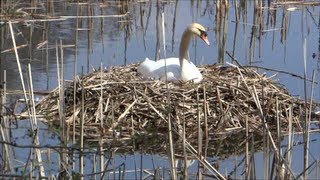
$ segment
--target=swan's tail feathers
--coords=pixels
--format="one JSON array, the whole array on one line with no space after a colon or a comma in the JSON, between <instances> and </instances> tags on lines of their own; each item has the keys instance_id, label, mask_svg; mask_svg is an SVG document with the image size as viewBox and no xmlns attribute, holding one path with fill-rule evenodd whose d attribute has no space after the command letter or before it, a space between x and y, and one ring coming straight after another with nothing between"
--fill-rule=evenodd
<instances>
[{"instance_id":1,"label":"swan's tail feathers","mask_svg":"<svg viewBox=\"0 0 320 180\"><path fill-rule=\"evenodd\" d=\"M143 62L137 67L137 73L141 75L144 74L142 72L144 71L144 67L141 65Z\"/></svg>"},{"instance_id":2,"label":"swan's tail feathers","mask_svg":"<svg viewBox=\"0 0 320 180\"><path fill-rule=\"evenodd\" d=\"M139 74L144 78L148 78L152 69L154 62L152 61L148 58L147 58L142 62L141 62L137 69L138 74Z\"/></svg>"}]
</instances>

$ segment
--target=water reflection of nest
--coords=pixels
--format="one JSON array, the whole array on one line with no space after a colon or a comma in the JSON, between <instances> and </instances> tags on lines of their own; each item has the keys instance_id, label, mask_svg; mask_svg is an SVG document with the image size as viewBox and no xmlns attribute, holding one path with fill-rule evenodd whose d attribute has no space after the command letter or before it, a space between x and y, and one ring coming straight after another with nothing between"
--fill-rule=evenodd
<instances>
[{"instance_id":1,"label":"water reflection of nest","mask_svg":"<svg viewBox=\"0 0 320 180\"><path fill-rule=\"evenodd\" d=\"M65 119L72 132L73 120L75 116L76 128L76 136L80 135L80 121L83 113L84 125L84 135L87 141L97 142L102 138L106 146L120 146L125 149L133 149L133 141L135 148L140 148L153 150L160 149L164 152L167 140L168 128L167 122L169 115L173 124L175 141L178 153L182 146L181 141L182 124L185 122L187 140L196 147L198 140L198 119L201 123L200 128L203 133L203 147L208 146L208 152L216 154L219 149L231 150L245 142L246 122L247 118L249 132L258 137L263 137L263 121L261 117L264 117L272 132L277 128L277 115L281 123L282 132L287 132L289 119L291 111L293 126L299 129L299 120L302 113L302 103L288 93L286 89L271 79L249 68L227 67L221 67L214 65L203 68L204 81L198 85L192 84L169 83L168 85L158 81L144 81L136 73L137 64L124 67L118 67L102 72L98 71L77 79L76 86L76 101L74 102L74 91L73 82L65 91ZM45 115L49 121L59 124L58 97L59 92L56 90L42 100L37 106L39 113Z\"/></svg>"}]
</instances>

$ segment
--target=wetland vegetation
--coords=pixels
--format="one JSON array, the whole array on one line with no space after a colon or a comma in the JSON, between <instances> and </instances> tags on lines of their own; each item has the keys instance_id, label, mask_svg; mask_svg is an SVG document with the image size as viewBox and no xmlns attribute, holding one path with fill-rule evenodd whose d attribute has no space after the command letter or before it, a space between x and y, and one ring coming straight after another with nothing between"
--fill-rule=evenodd
<instances>
[{"instance_id":1,"label":"wetland vegetation","mask_svg":"<svg viewBox=\"0 0 320 180\"><path fill-rule=\"evenodd\" d=\"M223 0L193 0L189 1L175 0L127 0L75 1L31 0L27 2L5 0L0 2L0 57L1 99L2 104L0 134L1 178L88 179L210 179L277 179L318 179L320 151L319 116L319 102L320 22L320 5L319 1ZM145 58L157 59L178 56L180 39L185 27L192 22L199 22L207 28L211 47L207 47L194 38L189 51L189 57L200 69L205 80L199 84L188 84L170 83L142 79L136 72L137 65Z\"/></svg>"}]
</instances>

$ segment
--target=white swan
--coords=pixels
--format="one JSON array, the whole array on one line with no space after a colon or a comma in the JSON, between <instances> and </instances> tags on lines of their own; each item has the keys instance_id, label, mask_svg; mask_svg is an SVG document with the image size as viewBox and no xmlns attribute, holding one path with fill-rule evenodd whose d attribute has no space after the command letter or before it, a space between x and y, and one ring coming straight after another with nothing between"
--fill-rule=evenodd
<instances>
[{"instance_id":1,"label":"white swan","mask_svg":"<svg viewBox=\"0 0 320 180\"><path fill-rule=\"evenodd\" d=\"M179 58L173 58L161 59L157 61L154 61L147 58L139 65L137 71L143 78L148 79L153 79L166 80L166 71L167 73L167 81L180 81L185 82L192 81L195 83L199 83L202 79L202 75L199 70L191 61L187 60L187 54L189 45L191 38L195 35L199 37L209 46L210 44L208 40L207 35L205 28L201 25L197 23L193 23L187 27L182 36L180 44L179 53Z\"/></svg>"}]
</instances>

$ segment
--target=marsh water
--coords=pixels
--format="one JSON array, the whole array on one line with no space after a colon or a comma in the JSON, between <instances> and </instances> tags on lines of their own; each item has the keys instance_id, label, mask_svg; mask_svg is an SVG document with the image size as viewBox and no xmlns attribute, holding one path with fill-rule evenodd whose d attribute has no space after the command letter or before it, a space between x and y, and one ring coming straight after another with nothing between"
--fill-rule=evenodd
<instances>
[{"instance_id":1,"label":"marsh water","mask_svg":"<svg viewBox=\"0 0 320 180\"><path fill-rule=\"evenodd\" d=\"M208 29L208 34L211 47L201 41L194 38L189 50L190 58L196 65L203 65L219 63L223 65L232 62L232 58L225 53L227 51L243 65L259 66L271 69L271 71L259 70L260 73L265 73L285 86L290 93L298 97L304 98L304 62L306 62L306 78L311 80L315 71L315 81L318 82L320 62L320 6L284 5L274 5L274 2L264 1L259 9L255 10L253 1L230 2L228 9L218 10L215 1L154 1L112 1L101 4L97 2L87 3L75 3L66 1L54 2L45 8L40 6L35 11L39 13L45 12L54 18L61 19L43 22L29 21L13 24L13 28L16 33L17 45L27 45L18 50L23 72L27 74L29 62L31 64L34 90L39 91L50 91L57 87L58 83L57 77L56 44L64 45L63 52L64 79L72 80L75 72L79 74L87 74L100 67L107 68L137 63L148 57L151 59L164 58L164 50L167 57L177 57L181 35L187 25L193 22L198 22ZM12 41L7 23L1 21L1 78L5 77L2 71L6 70L6 85L9 90L21 90L21 84L17 67L15 54L12 50ZM141 165L147 169L154 169L158 167L170 167L167 158L160 155L147 155L137 152L133 155L117 155L115 159L115 166L124 163L127 170L133 170ZM222 159L213 156L211 161L218 161L220 165L220 171L227 175L234 170L235 164L242 159L244 155L233 155ZM45 124L41 124L40 144L59 145L59 138ZM28 142L28 124L21 121L18 128L13 131L13 138L17 144ZM310 163L319 160L320 134L311 134ZM297 174L301 173L303 166L302 145L297 145L294 150L293 171ZM58 173L58 162L56 153L46 166L53 175ZM90 174L93 168L95 153L86 155L86 166L85 173ZM15 157L21 161L27 161L28 157L22 155L28 150L17 148ZM258 178L262 178L264 165L256 164L256 174ZM319 84L315 84L313 99L320 101ZM147 173L128 173L125 177L139 178ZM311 94L311 82L307 82L307 95L309 100ZM12 104L20 95L11 95L8 104ZM196 175L197 165L196 163L188 169ZM262 153L258 151L255 156L257 161L263 158ZM310 177L316 177L318 166L310 173ZM165 38L162 34L162 13L165 27ZM294 141L301 142L303 137L296 136ZM235 177L241 177L243 169L238 171ZM165 51L162 47L165 39ZM112 15L122 15L119 17L112 17ZM22 10L29 12L28 8ZM306 51L304 57L304 47Z\"/></svg>"}]
</instances>

